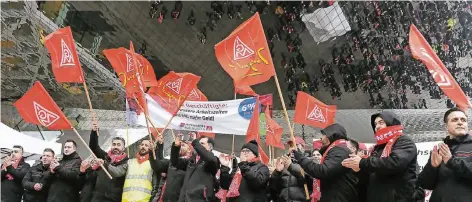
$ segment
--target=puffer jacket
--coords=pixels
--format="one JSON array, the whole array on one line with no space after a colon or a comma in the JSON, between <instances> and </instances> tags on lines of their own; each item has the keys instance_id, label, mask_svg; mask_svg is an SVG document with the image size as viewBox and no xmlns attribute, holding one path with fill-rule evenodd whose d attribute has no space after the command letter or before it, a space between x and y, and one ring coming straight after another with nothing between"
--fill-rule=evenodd
<instances>
[{"instance_id":1,"label":"puffer jacket","mask_svg":"<svg viewBox=\"0 0 472 202\"><path fill-rule=\"evenodd\" d=\"M300 167L297 163L292 163L289 168L280 172L276 170L272 173L269 184L270 188L271 195L271 199L275 202L307 202L306 196L304 188L304 184L306 181L307 176L303 178L300 171ZM307 186L311 186L312 184L308 182Z\"/></svg>"},{"instance_id":2,"label":"puffer jacket","mask_svg":"<svg viewBox=\"0 0 472 202\"><path fill-rule=\"evenodd\" d=\"M23 194L24 190L22 186L22 181L24 177L30 168L30 165L23 160L25 159L21 159L16 169L11 165L6 167L6 171L4 170L1 171L1 196L2 202L20 202Z\"/></svg>"},{"instance_id":3,"label":"puffer jacket","mask_svg":"<svg viewBox=\"0 0 472 202\"><path fill-rule=\"evenodd\" d=\"M426 189L433 190L430 198L430 202L453 202L472 201L472 138L468 133L467 135L453 139L447 137L443 142L447 144L451 151L452 157L445 165L443 161L437 168L432 167L431 162L431 157L425 167L418 177L418 181L421 186Z\"/></svg>"},{"instance_id":4,"label":"puffer jacket","mask_svg":"<svg viewBox=\"0 0 472 202\"><path fill-rule=\"evenodd\" d=\"M32 167L25 176L22 183L25 191L23 198L23 202L47 202L47 195L49 190L51 173L50 172L49 165L44 165L41 163ZM33 188L36 183L42 184L41 190L37 191Z\"/></svg>"},{"instance_id":5,"label":"puffer jacket","mask_svg":"<svg viewBox=\"0 0 472 202\"><path fill-rule=\"evenodd\" d=\"M79 184L79 180L80 166L82 161L79 155L75 152L69 155L64 155L63 159L59 163L60 165L54 169L55 172L50 174L52 175L51 179L52 181L48 194L48 202L78 202L80 199L79 192L81 188Z\"/></svg>"},{"instance_id":6,"label":"puffer jacket","mask_svg":"<svg viewBox=\"0 0 472 202\"><path fill-rule=\"evenodd\" d=\"M386 144L379 145L375 145L370 156L361 160L359 166L362 172L368 172L368 183L366 196L367 202L376 202L380 201L385 202L409 202L414 200L414 196L416 177L417 149L413 140L408 135L401 135L392 146L390 156L381 159L381 156ZM399 119L394 113L385 111L381 113L372 115L371 120L371 124L374 131L375 131L375 118L380 116L385 122L387 126L402 125Z\"/></svg>"}]
</instances>

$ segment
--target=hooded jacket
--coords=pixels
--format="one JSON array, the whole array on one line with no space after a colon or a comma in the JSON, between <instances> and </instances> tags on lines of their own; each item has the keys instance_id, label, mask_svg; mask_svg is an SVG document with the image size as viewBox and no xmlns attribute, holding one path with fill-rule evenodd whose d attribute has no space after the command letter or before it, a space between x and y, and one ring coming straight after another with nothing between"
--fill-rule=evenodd
<instances>
[{"instance_id":1,"label":"hooded jacket","mask_svg":"<svg viewBox=\"0 0 472 202\"><path fill-rule=\"evenodd\" d=\"M354 172L350 169L342 166L341 163L344 159L349 158L350 153L351 153L346 144L334 147L327 153L323 163L322 164L318 164L304 156L301 152L294 152L295 158L308 175L312 177L320 180L321 192L321 197L320 202L354 202L358 201L358 196L356 186L358 180ZM330 141L332 143L337 140L342 139L347 139L346 129L339 124L333 124L321 131ZM325 152L328 146L324 146L321 151ZM313 186L311 184L307 186Z\"/></svg>"},{"instance_id":2,"label":"hooded jacket","mask_svg":"<svg viewBox=\"0 0 472 202\"><path fill-rule=\"evenodd\" d=\"M60 165L55 168L51 178L52 182L48 194L48 202L76 202L80 200L79 193L81 188L78 184L80 170L80 166L82 161L79 155L74 151L71 155L64 155L63 159L59 163Z\"/></svg>"},{"instance_id":3,"label":"hooded jacket","mask_svg":"<svg viewBox=\"0 0 472 202\"><path fill-rule=\"evenodd\" d=\"M306 182L306 178L310 178L305 174L305 178L301 175L300 168L299 164L293 163L285 170L281 172L274 170L271 176L269 184L270 188L271 200L278 202L307 202L304 187L304 183L306 183L308 187L312 186L312 181Z\"/></svg>"},{"instance_id":4,"label":"hooded jacket","mask_svg":"<svg viewBox=\"0 0 472 202\"><path fill-rule=\"evenodd\" d=\"M49 183L49 179L51 176L51 174L49 169L49 165L45 165L41 163L37 165L32 167L31 168L25 176L22 183L25 190L25 192L23 198L24 202L46 202L49 189L50 185ZM36 183L39 183L43 185L41 189L42 190L37 191L33 188Z\"/></svg>"},{"instance_id":5,"label":"hooded jacket","mask_svg":"<svg viewBox=\"0 0 472 202\"><path fill-rule=\"evenodd\" d=\"M1 173L1 196L2 202L20 202L23 194L24 190L22 186L22 181L24 177L28 171L30 167L30 165L26 163L25 162L23 158L19 161L17 168L16 169L11 165L7 167L6 166L6 171L2 170ZM9 179L6 174L10 174L13 178L14 179Z\"/></svg>"},{"instance_id":6,"label":"hooded jacket","mask_svg":"<svg viewBox=\"0 0 472 202\"><path fill-rule=\"evenodd\" d=\"M366 202L376 202L380 201L387 202L408 202L413 200L415 188L416 176L417 152L416 146L413 140L409 137L405 135L401 135L392 146L390 156L381 159L381 155L386 145L387 144L375 145L370 156L361 160L359 166L362 172L367 172L368 182L366 197ZM375 124L374 122L377 117L381 117L385 122L387 126L401 125L399 118L394 113L385 111L371 116L371 123L373 131L375 132Z\"/></svg>"},{"instance_id":7,"label":"hooded jacket","mask_svg":"<svg viewBox=\"0 0 472 202\"><path fill-rule=\"evenodd\" d=\"M447 137L443 142L447 144L451 151L452 157L445 165L443 161L437 168L432 167L430 158L418 178L418 181L421 186L426 189L433 190L430 198L430 202L455 202L470 201L472 197L472 138L468 133L467 135L453 139Z\"/></svg>"}]
</instances>

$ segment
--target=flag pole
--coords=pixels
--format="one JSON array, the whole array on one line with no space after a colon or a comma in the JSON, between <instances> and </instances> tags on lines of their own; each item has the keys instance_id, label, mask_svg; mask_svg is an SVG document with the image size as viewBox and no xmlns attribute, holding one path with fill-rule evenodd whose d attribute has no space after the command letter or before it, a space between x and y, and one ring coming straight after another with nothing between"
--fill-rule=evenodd
<instances>
[{"instance_id":1,"label":"flag pole","mask_svg":"<svg viewBox=\"0 0 472 202\"><path fill-rule=\"evenodd\" d=\"M150 120L149 116L145 113L144 109L139 103L139 102L134 94L133 95L133 96L137 104L143 112L144 116L145 115L146 119L146 123L147 125L148 121L151 123L152 127L156 130L159 135L160 135L159 133L152 122ZM151 142L153 142L152 135L149 131L149 127L147 127L148 132L148 136L149 136ZM153 147L152 150L154 159L156 159L155 149Z\"/></svg>"},{"instance_id":2,"label":"flag pole","mask_svg":"<svg viewBox=\"0 0 472 202\"><path fill-rule=\"evenodd\" d=\"M157 133L159 133L157 134L162 136L164 133L164 132L170 124L173 119L176 116L172 116L170 120L167 123L161 132L159 132L153 123L148 114L144 113L145 116L147 120L156 131ZM133 95L135 100L136 100L137 105L139 106L142 111L144 111L144 109L139 103L134 95ZM175 137L173 134L173 138L175 139ZM149 134L150 136L152 135L150 134Z\"/></svg>"},{"instance_id":3,"label":"flag pole","mask_svg":"<svg viewBox=\"0 0 472 202\"><path fill-rule=\"evenodd\" d=\"M72 127L72 129L79 138L81 141L86 147L91 154L94 158L94 159L98 159L97 157L91 149L90 149L85 141L74 127ZM108 171L103 165L104 164L100 164L100 166L110 179L113 179L109 172Z\"/></svg>"},{"instance_id":4,"label":"flag pole","mask_svg":"<svg viewBox=\"0 0 472 202\"><path fill-rule=\"evenodd\" d=\"M274 77L278 92L282 105L286 121L288 126L290 130L291 140L296 147L294 133L294 128L292 128L292 124L290 122L288 114L283 96L278 79L277 74L274 69ZM306 196L306 199L309 200L310 198L308 190L307 185L308 184L304 183L304 188ZM305 177L303 168L301 166L300 169L303 178Z\"/></svg>"},{"instance_id":5,"label":"flag pole","mask_svg":"<svg viewBox=\"0 0 472 202\"><path fill-rule=\"evenodd\" d=\"M231 155L234 155L234 148L235 140L235 136L236 135L232 134L232 150ZM235 88L234 99L235 101L237 99L237 95L236 90Z\"/></svg>"},{"instance_id":6,"label":"flag pole","mask_svg":"<svg viewBox=\"0 0 472 202\"><path fill-rule=\"evenodd\" d=\"M91 101L88 90L87 85L85 80L84 78L83 84L85 91L85 92L89 106L89 109L92 116L92 120L95 122L97 122L98 121L96 117L96 115L93 109ZM99 136L99 132L97 129L96 133L97 131L97 136Z\"/></svg>"},{"instance_id":7,"label":"flag pole","mask_svg":"<svg viewBox=\"0 0 472 202\"><path fill-rule=\"evenodd\" d=\"M126 128L126 145L125 145L127 149L128 156L130 156L129 147L129 139L128 130L129 126L127 123Z\"/></svg>"}]
</instances>

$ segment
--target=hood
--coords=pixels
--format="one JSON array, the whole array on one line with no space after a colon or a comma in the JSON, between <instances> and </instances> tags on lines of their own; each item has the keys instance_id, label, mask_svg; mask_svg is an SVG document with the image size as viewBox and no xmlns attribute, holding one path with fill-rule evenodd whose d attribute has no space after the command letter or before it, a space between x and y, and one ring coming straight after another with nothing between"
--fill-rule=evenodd
<instances>
[{"instance_id":1,"label":"hood","mask_svg":"<svg viewBox=\"0 0 472 202\"><path fill-rule=\"evenodd\" d=\"M336 123L329 126L322 130L321 129L321 133L327 136L331 143L339 139L347 139L347 134L345 128L341 125Z\"/></svg>"},{"instance_id":2,"label":"hood","mask_svg":"<svg viewBox=\"0 0 472 202\"><path fill-rule=\"evenodd\" d=\"M63 154L63 160L67 160L80 159L80 156L76 153L78 152L74 152L69 155L67 155Z\"/></svg>"},{"instance_id":3,"label":"hood","mask_svg":"<svg viewBox=\"0 0 472 202\"><path fill-rule=\"evenodd\" d=\"M374 132L375 134L375 120L377 117L381 117L385 122L387 126L402 125L399 118L395 113L388 111L382 111L384 112L373 114L371 117L371 125Z\"/></svg>"}]
</instances>

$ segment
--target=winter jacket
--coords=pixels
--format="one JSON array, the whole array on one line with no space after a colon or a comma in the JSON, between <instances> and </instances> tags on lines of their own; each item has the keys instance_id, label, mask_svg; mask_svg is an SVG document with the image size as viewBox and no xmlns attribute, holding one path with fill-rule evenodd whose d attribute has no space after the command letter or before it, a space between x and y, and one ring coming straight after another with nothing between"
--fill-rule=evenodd
<instances>
[{"instance_id":1,"label":"winter jacket","mask_svg":"<svg viewBox=\"0 0 472 202\"><path fill-rule=\"evenodd\" d=\"M345 159L349 158L350 151L344 143L329 150L322 164L318 164L306 157L300 152L294 152L295 159L296 159L307 174L316 179L320 180L321 197L320 202L358 202L358 196L356 186L358 180L355 173L350 169L342 166L341 162ZM322 133L326 135L330 141L332 143L340 139L346 139L347 137L346 131L340 124L333 124L322 130ZM325 152L328 147L323 147L321 152ZM307 185L312 187L312 184Z\"/></svg>"},{"instance_id":2,"label":"winter jacket","mask_svg":"<svg viewBox=\"0 0 472 202\"><path fill-rule=\"evenodd\" d=\"M94 188L94 193L91 202L121 202L122 198L123 187L125 179L125 176L110 179L107 174L103 171L101 167L96 170L97 174L96 180ZM101 149L99 145L97 133L96 131L91 131L89 145L89 147L94 153L97 157L104 160L106 165L107 164L111 163L111 159L108 155L108 153ZM119 162L113 163L114 166L118 166L127 162L128 158L129 157L125 157L124 159Z\"/></svg>"},{"instance_id":3,"label":"winter jacket","mask_svg":"<svg viewBox=\"0 0 472 202\"><path fill-rule=\"evenodd\" d=\"M184 182L179 195L179 202L204 202L208 201L212 202L217 200L215 196L217 189L215 176L219 167L219 162L217 157L210 151L208 151L200 144L198 139L195 139L192 143L193 148L200 157L200 161L196 162L196 155L193 155L190 159L179 158L180 147L172 145L170 158L171 164L178 169L186 171Z\"/></svg>"},{"instance_id":4,"label":"winter jacket","mask_svg":"<svg viewBox=\"0 0 472 202\"><path fill-rule=\"evenodd\" d=\"M78 184L79 180L80 166L82 161L79 155L75 152L69 155L63 155L63 159L59 163L60 165L55 168L53 173L51 173L51 180L52 180L50 188L48 192L48 202L78 202L80 198L79 196L79 192L81 189L80 185Z\"/></svg>"},{"instance_id":5,"label":"winter jacket","mask_svg":"<svg viewBox=\"0 0 472 202\"><path fill-rule=\"evenodd\" d=\"M80 202L89 202L91 201L94 194L94 191L96 183L97 175L97 171L94 170L90 168L88 168L85 173L80 172L79 177L79 186L81 187L80 196Z\"/></svg>"},{"instance_id":6,"label":"winter jacket","mask_svg":"<svg viewBox=\"0 0 472 202\"><path fill-rule=\"evenodd\" d=\"M287 170L280 172L276 170L273 172L269 182L271 193L271 199L275 202L307 202L304 186L306 182L307 186L312 186L312 181L308 183L306 180L307 176L302 177L300 170L300 166L296 163L292 163Z\"/></svg>"},{"instance_id":7,"label":"winter jacket","mask_svg":"<svg viewBox=\"0 0 472 202\"><path fill-rule=\"evenodd\" d=\"M229 202L266 202L266 194L269 178L270 180L270 173L268 167L259 161L257 162L241 162L237 164L241 172L242 179L240 184L239 191L240 195L238 197L230 198L225 199ZM236 168L232 170L234 172L228 173L229 168L223 165L220 174L220 181L231 182L237 170Z\"/></svg>"},{"instance_id":8,"label":"winter jacket","mask_svg":"<svg viewBox=\"0 0 472 202\"><path fill-rule=\"evenodd\" d=\"M24 177L30 168L30 165L26 163L23 159L21 159L16 169L12 165L6 167L6 171L2 170L1 173L1 196L2 202L19 202L21 201L24 190L22 186L22 181ZM7 176L11 175L12 179Z\"/></svg>"},{"instance_id":9,"label":"winter jacket","mask_svg":"<svg viewBox=\"0 0 472 202\"><path fill-rule=\"evenodd\" d=\"M25 191L23 198L23 202L46 202L47 200L50 183L51 174L50 172L49 165L44 165L41 163L37 165L32 167L25 176L22 182L23 187ZM41 190L37 191L33 188L36 183L42 184Z\"/></svg>"},{"instance_id":10,"label":"winter jacket","mask_svg":"<svg viewBox=\"0 0 472 202\"><path fill-rule=\"evenodd\" d=\"M166 201L173 202L178 201L181 189L183 185L186 171L177 168L171 165L170 160L161 157L156 160L151 159L151 166L155 171L159 175L166 172L166 180L161 183L166 183L164 192L162 194L162 189L160 190L158 195L156 196L157 198L162 197L163 201L168 202ZM159 149L158 153L163 153L163 145L159 143L158 147Z\"/></svg>"},{"instance_id":11,"label":"winter jacket","mask_svg":"<svg viewBox=\"0 0 472 202\"><path fill-rule=\"evenodd\" d=\"M430 198L430 202L453 202L472 201L472 137L468 133L467 135L453 139L447 138L443 141L451 149L452 157L445 165L443 161L437 168L432 167L430 158L418 178L419 185L426 189L433 190Z\"/></svg>"},{"instance_id":12,"label":"winter jacket","mask_svg":"<svg viewBox=\"0 0 472 202\"><path fill-rule=\"evenodd\" d=\"M385 202L408 202L413 201L415 188L416 176L417 152L416 146L413 140L409 136L401 135L392 146L390 155L381 159L381 155L386 145L387 144L375 145L370 157L361 160L359 166L362 172L368 172L368 183L366 196L367 202L376 202L380 201ZM375 118L379 116L383 118L387 126L401 125L401 123L396 115L390 112L382 112L382 113L372 115L371 120L372 127L375 132Z\"/></svg>"}]
</instances>

